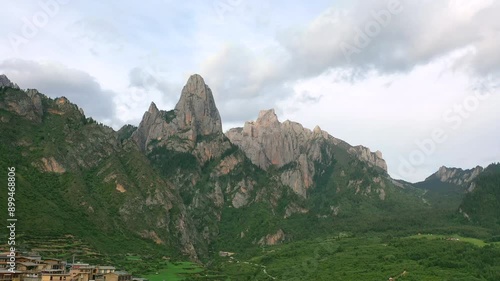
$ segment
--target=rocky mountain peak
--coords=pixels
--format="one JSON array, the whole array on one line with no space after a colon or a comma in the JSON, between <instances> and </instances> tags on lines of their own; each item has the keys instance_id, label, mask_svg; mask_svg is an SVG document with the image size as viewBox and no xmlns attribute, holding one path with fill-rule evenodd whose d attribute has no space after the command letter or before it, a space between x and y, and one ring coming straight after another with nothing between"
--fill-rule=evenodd
<instances>
[{"instance_id":1,"label":"rocky mountain peak","mask_svg":"<svg viewBox=\"0 0 500 281\"><path fill-rule=\"evenodd\" d=\"M323 173L315 170L315 165L319 163L330 165L334 153L329 149L333 146L340 146L348 152L370 165L375 166L387 172L387 166L380 152L371 152L368 148L361 146L353 147L329 135L318 126L312 131L295 122L287 120L281 123L273 109L260 111L257 121L246 122L243 128L235 128L228 131L226 135L232 143L240 147L254 164L266 170L271 166L281 168L287 165L287 169L282 169L280 176L282 183L291 187L295 193L303 197L307 197L307 189L312 187L314 175L318 172Z\"/></svg>"},{"instance_id":2,"label":"rocky mountain peak","mask_svg":"<svg viewBox=\"0 0 500 281\"><path fill-rule=\"evenodd\" d=\"M11 82L7 76L3 74L0 74L0 87L9 87L19 89L19 86L16 84Z\"/></svg>"},{"instance_id":3,"label":"rocky mountain peak","mask_svg":"<svg viewBox=\"0 0 500 281\"><path fill-rule=\"evenodd\" d=\"M148 110L149 113L151 114L158 113L159 111L155 103L153 102L152 101Z\"/></svg>"},{"instance_id":4,"label":"rocky mountain peak","mask_svg":"<svg viewBox=\"0 0 500 281\"><path fill-rule=\"evenodd\" d=\"M441 166L438 171L433 174L426 179L426 181L434 179L438 179L439 181L453 184L467 188L470 192L473 188L474 190L474 185L472 181L484 170L482 166L477 166L471 169L464 170L460 168L452 168L444 166Z\"/></svg>"},{"instance_id":5,"label":"rocky mountain peak","mask_svg":"<svg viewBox=\"0 0 500 281\"><path fill-rule=\"evenodd\" d=\"M166 111L158 109L153 101L148 110L144 115L142 120L137 129L133 132L131 137L137 144L141 150L148 151L152 150L155 146L164 146L171 150L182 152L191 152L202 163L213 157L219 155L226 147L230 147L230 142L223 143L223 137L221 119L214 100L211 89L206 85L202 77L197 74L190 76L182 91L180 98L174 110ZM205 136L211 136L208 138L202 138Z\"/></svg>"},{"instance_id":6,"label":"rocky mountain peak","mask_svg":"<svg viewBox=\"0 0 500 281\"><path fill-rule=\"evenodd\" d=\"M182 91L182 94L191 93L193 93L199 96L204 98L206 96L208 87L205 83L204 79L198 74L194 74L189 77L187 82Z\"/></svg>"},{"instance_id":7,"label":"rocky mountain peak","mask_svg":"<svg viewBox=\"0 0 500 281\"><path fill-rule=\"evenodd\" d=\"M259 113L259 115L256 121L257 124L266 127L268 127L272 125L276 125L279 124L278 118L276 114L274 109L270 109L266 110L261 110Z\"/></svg>"},{"instance_id":8,"label":"rocky mountain peak","mask_svg":"<svg viewBox=\"0 0 500 281\"><path fill-rule=\"evenodd\" d=\"M203 78L198 73L190 76L182 91L180 99L175 108L177 123L180 129L192 129L196 135L203 135L222 134L222 125L220 116L211 90L205 83Z\"/></svg>"}]
</instances>

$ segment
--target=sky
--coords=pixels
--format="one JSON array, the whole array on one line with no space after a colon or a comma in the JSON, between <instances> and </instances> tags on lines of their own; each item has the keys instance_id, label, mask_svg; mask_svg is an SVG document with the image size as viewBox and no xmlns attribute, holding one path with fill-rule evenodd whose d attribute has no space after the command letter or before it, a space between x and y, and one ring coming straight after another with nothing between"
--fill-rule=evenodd
<instances>
[{"instance_id":1,"label":"sky","mask_svg":"<svg viewBox=\"0 0 500 281\"><path fill-rule=\"evenodd\" d=\"M89 117L117 129L126 124L138 125L152 100L160 109L171 110L175 105L190 74L200 73L213 92L225 129L243 126L245 121L255 120L260 110L274 108L280 120L293 120L310 129L317 125L332 135L354 145L362 145L382 152L391 177L414 182L423 180L442 166L468 168L500 161L500 89L500 1L488 0L424 0L320 1L206 0L182 1L160 0L132 1L35 0L17 1L0 0L3 12L0 18L0 71L24 89L35 88L50 97L64 96L81 107Z\"/></svg>"}]
</instances>

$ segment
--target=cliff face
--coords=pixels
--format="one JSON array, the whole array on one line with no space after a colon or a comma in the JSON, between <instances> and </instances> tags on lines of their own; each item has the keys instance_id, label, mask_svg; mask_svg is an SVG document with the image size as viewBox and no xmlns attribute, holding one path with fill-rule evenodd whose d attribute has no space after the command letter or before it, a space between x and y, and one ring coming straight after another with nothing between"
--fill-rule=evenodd
<instances>
[{"instance_id":1,"label":"cliff face","mask_svg":"<svg viewBox=\"0 0 500 281\"><path fill-rule=\"evenodd\" d=\"M338 146L370 165L380 168L385 172L387 168L380 152L372 153L368 148L360 146L353 147L321 130L317 125L312 131L293 121L279 122L273 109L261 111L256 121L252 122L246 122L243 128L237 128L229 130L226 135L232 142L242 149L250 160L256 165L265 170L272 166L280 170L280 177L283 184L290 186L296 194L306 198L308 189L314 186L314 177L318 172L315 164L331 165L334 153L330 146Z\"/></svg>"},{"instance_id":2,"label":"cliff face","mask_svg":"<svg viewBox=\"0 0 500 281\"><path fill-rule=\"evenodd\" d=\"M387 172L387 165L385 161L382 156L382 155L381 151L371 152L369 148L359 145L349 148L349 152L353 153L354 154L360 159L366 162L375 167L377 167L381 169L386 172Z\"/></svg>"},{"instance_id":3,"label":"cliff face","mask_svg":"<svg viewBox=\"0 0 500 281\"><path fill-rule=\"evenodd\" d=\"M182 91L181 96L174 110L168 111L159 110L155 104L151 103L150 107L144 115L142 120L137 129L132 135L132 139L136 142L139 148L147 153L154 148L163 146L174 151L193 153L202 164L212 158L219 156L222 151L228 148L229 143L224 141L220 116L210 89L205 83L202 77L196 74L190 77L187 82Z\"/></svg>"},{"instance_id":4,"label":"cliff face","mask_svg":"<svg viewBox=\"0 0 500 281\"><path fill-rule=\"evenodd\" d=\"M192 130L194 136L207 136L222 133L222 128L221 119L213 97L211 89L206 85L203 78L200 75L196 74L190 77L182 90L180 99L175 107L175 113L176 117L173 121L179 131L188 130Z\"/></svg>"},{"instance_id":5,"label":"cliff face","mask_svg":"<svg viewBox=\"0 0 500 281\"><path fill-rule=\"evenodd\" d=\"M459 168L449 168L442 165L437 172L428 177L425 181L436 179L441 182L454 184L461 187L466 188L469 192L475 189L475 185L473 181L479 174L483 172L483 167L477 165L475 168L469 169L464 170Z\"/></svg>"}]
</instances>

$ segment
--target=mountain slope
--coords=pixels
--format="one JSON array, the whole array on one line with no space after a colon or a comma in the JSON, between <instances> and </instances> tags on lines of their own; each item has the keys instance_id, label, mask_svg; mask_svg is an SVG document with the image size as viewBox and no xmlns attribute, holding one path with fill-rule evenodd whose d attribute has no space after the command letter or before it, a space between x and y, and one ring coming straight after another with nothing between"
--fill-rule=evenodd
<instances>
[{"instance_id":1,"label":"mountain slope","mask_svg":"<svg viewBox=\"0 0 500 281\"><path fill-rule=\"evenodd\" d=\"M475 188L475 178L482 173L483 168L479 166L471 169L450 168L443 166L436 172L425 179L424 181L412 184L416 187L425 190L424 200L437 208L455 211L457 209L467 193L471 191Z\"/></svg>"},{"instance_id":2,"label":"mountain slope","mask_svg":"<svg viewBox=\"0 0 500 281\"><path fill-rule=\"evenodd\" d=\"M500 227L500 164L491 164L474 180L475 186L474 190L466 195L460 207L460 211L464 217L473 222L486 226L493 227L499 229Z\"/></svg>"},{"instance_id":3,"label":"mountain slope","mask_svg":"<svg viewBox=\"0 0 500 281\"><path fill-rule=\"evenodd\" d=\"M51 99L33 90L24 91L10 87L0 87L0 127L2 132L0 146L0 165L3 171L10 166L15 166L18 183L17 197L20 233L41 235L48 234L70 234L80 236L101 250L123 252L130 248L141 249L141 245L151 245L141 250L154 249L152 241L157 244L155 252L164 251L171 254L184 253L197 260L195 248L197 237L186 214L179 195L173 186L165 181L150 167L148 159L133 145L127 142L121 143L116 132L85 117L80 109L65 98Z\"/></svg>"}]
</instances>

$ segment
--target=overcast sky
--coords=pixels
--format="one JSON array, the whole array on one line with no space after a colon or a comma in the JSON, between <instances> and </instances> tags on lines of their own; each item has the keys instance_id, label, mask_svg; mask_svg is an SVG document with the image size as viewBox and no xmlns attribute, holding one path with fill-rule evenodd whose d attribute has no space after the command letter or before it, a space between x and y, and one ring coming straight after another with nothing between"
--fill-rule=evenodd
<instances>
[{"instance_id":1,"label":"overcast sky","mask_svg":"<svg viewBox=\"0 0 500 281\"><path fill-rule=\"evenodd\" d=\"M261 109L275 108L280 120L290 119L310 128L318 125L332 135L354 145L360 144L383 153L392 176L414 182L422 180L442 166L468 168L500 161L500 80L500 1L487 0L411 1L399 0L347 1L269 1L230 0L186 1L155 0L141 1L118 0L104 1L60 0L14 1L0 0L3 12L0 18L0 71L22 88L36 88L50 97L65 96L84 109L87 115L116 129L127 123L137 125L152 100L165 111L173 108L189 75L199 72L212 89L226 130L255 119Z\"/></svg>"}]
</instances>

